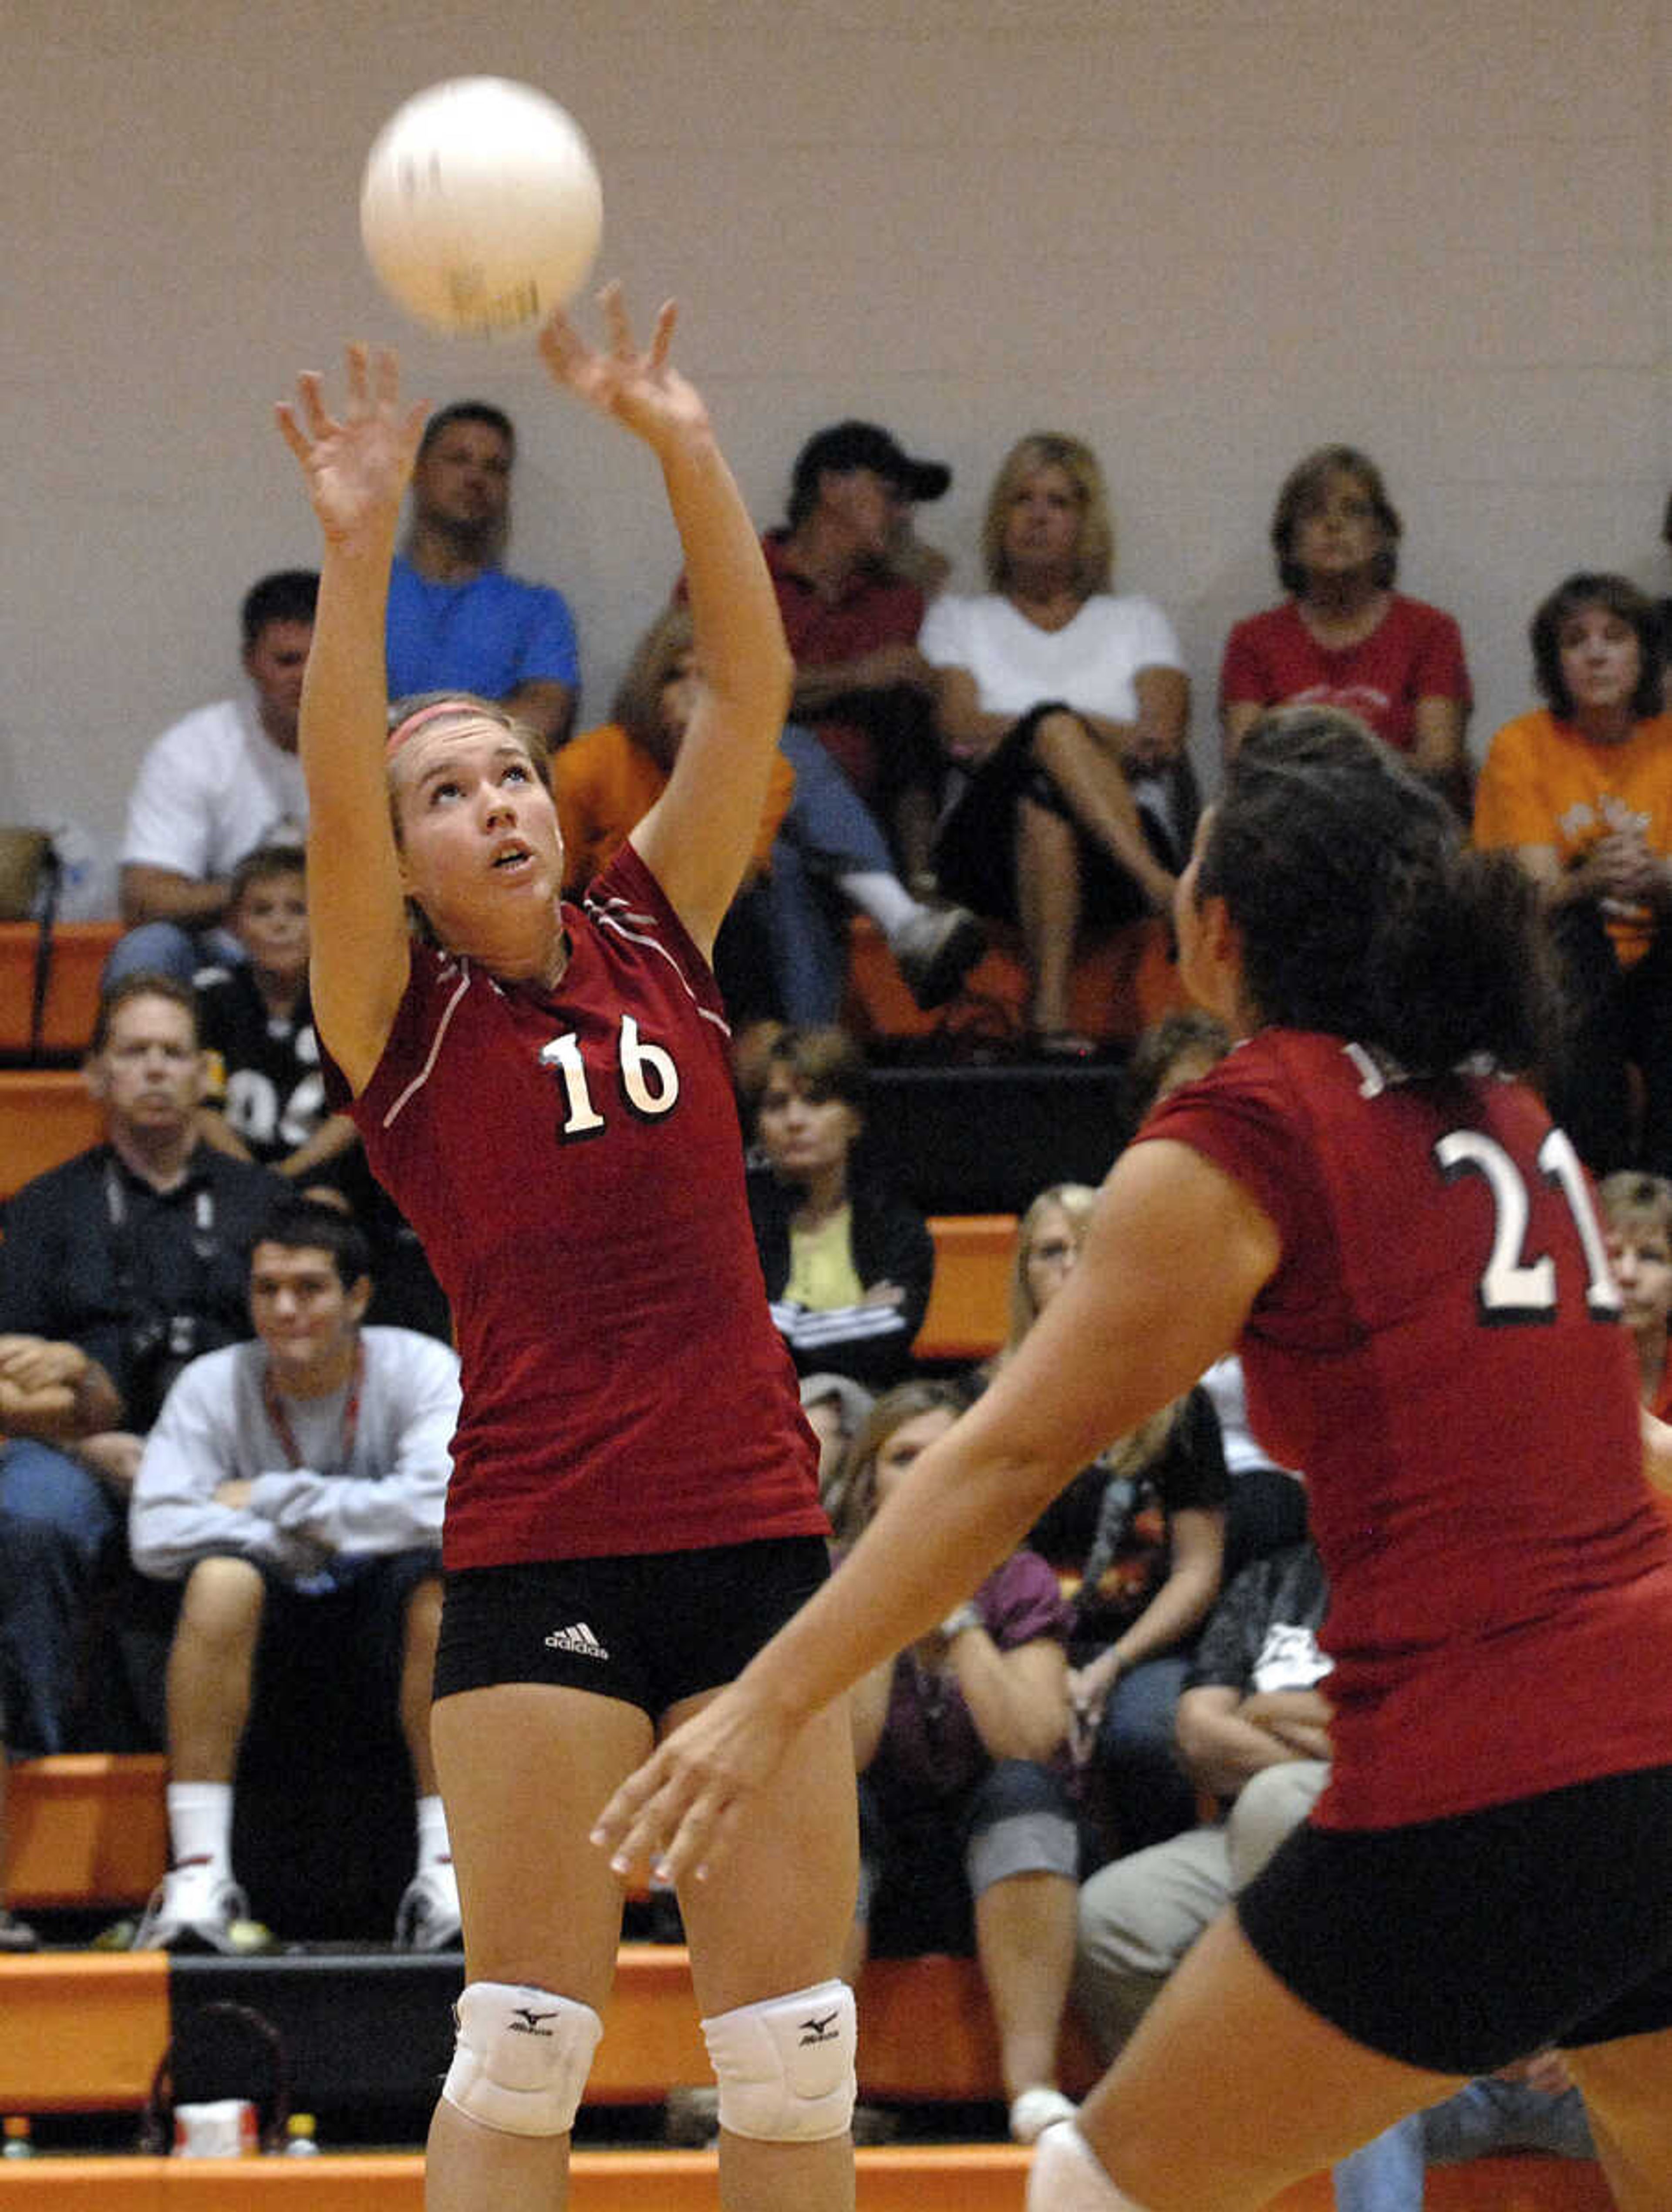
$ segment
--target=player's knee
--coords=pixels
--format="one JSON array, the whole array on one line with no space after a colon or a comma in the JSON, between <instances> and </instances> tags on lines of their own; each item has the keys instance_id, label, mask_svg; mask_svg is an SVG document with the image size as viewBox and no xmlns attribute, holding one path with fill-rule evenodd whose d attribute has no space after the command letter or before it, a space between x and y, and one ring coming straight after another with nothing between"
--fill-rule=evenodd
<instances>
[{"instance_id":1,"label":"player's knee","mask_svg":"<svg viewBox=\"0 0 1672 2212\"><path fill-rule=\"evenodd\" d=\"M560 2136L571 2130L602 2028L599 2014L584 2003L526 1985L478 1981L465 1987L455 2006L456 2040L454 2055L442 2089L443 2099L476 2122L501 2132L526 2136Z\"/></svg>"},{"instance_id":2,"label":"player's knee","mask_svg":"<svg viewBox=\"0 0 1672 2212\"><path fill-rule=\"evenodd\" d=\"M719 2120L727 2131L759 2141L813 2142L845 2134L851 2123L855 2095L856 2014L853 1992L844 1982L835 1979L728 2011L702 2021L704 2037L719 2087Z\"/></svg>"},{"instance_id":3,"label":"player's knee","mask_svg":"<svg viewBox=\"0 0 1672 2212\"><path fill-rule=\"evenodd\" d=\"M1049 2128L1040 2136L1030 2170L1026 2198L1026 2212L1143 2212L1143 2208L1117 2188L1076 2125L1066 2122Z\"/></svg>"}]
</instances>

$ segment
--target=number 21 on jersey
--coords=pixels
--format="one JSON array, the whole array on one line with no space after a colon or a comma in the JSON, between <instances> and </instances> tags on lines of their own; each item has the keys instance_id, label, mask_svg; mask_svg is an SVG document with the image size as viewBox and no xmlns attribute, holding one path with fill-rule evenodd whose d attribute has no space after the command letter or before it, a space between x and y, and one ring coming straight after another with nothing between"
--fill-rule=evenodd
<instances>
[{"instance_id":1,"label":"number 21 on jersey","mask_svg":"<svg viewBox=\"0 0 1672 2212\"><path fill-rule=\"evenodd\" d=\"M1551 1252L1531 1254L1525 1249L1532 1204L1521 1169L1502 1143L1475 1128L1451 1130L1435 1143L1432 1154L1446 1182L1469 1173L1483 1176L1493 1199L1494 1219L1489 1254L1476 1285L1476 1303L1480 1320L1489 1325L1553 1322L1559 1297L1556 1261ZM1623 1306L1608 1261L1606 1244L1595 1214L1583 1167L1566 1132L1553 1126L1546 1133L1536 1156L1540 1175L1564 1197L1578 1235L1586 1267L1585 1310L1594 1321L1618 1321Z\"/></svg>"},{"instance_id":2,"label":"number 21 on jersey","mask_svg":"<svg viewBox=\"0 0 1672 2212\"><path fill-rule=\"evenodd\" d=\"M678 1102L680 1087L678 1071L672 1056L662 1047L642 1040L635 1018L624 1013L621 1018L618 1052L619 1083L623 1103L635 1118L654 1121L669 1114ZM594 1135L605 1128L607 1116L594 1104L578 1037L567 1031L544 1045L538 1054L541 1066L557 1073L565 1092L566 1111L559 1127L560 1138L567 1140Z\"/></svg>"}]
</instances>

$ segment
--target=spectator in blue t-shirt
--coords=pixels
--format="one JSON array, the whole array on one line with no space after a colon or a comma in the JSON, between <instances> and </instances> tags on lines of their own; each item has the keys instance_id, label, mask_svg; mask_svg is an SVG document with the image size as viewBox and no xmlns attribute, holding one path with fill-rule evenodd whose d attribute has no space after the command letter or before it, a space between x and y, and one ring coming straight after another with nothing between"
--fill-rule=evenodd
<instances>
[{"instance_id":1,"label":"spectator in blue t-shirt","mask_svg":"<svg viewBox=\"0 0 1672 2212\"><path fill-rule=\"evenodd\" d=\"M556 589L513 577L500 565L508 532L515 433L508 416L488 403L467 399L443 408L427 424L413 471L409 538L392 571L386 639L388 688L392 699L439 690L465 690L497 702L556 746L571 730L580 682L575 630L568 606Z\"/></svg>"}]
</instances>

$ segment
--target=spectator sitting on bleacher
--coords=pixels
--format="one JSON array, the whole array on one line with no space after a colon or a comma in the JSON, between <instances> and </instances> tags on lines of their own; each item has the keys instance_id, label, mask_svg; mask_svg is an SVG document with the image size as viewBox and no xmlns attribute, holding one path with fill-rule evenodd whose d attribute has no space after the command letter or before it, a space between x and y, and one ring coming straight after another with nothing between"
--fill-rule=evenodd
<instances>
[{"instance_id":1,"label":"spectator sitting on bleacher","mask_svg":"<svg viewBox=\"0 0 1672 2212\"><path fill-rule=\"evenodd\" d=\"M874 1402L873 1394L846 1376L817 1371L801 1377L800 1390L801 1408L819 1443L819 1498L834 1526L840 1521L848 1467L854 1441Z\"/></svg>"},{"instance_id":2,"label":"spectator sitting on bleacher","mask_svg":"<svg viewBox=\"0 0 1672 2212\"><path fill-rule=\"evenodd\" d=\"M1190 1823L1195 1799L1174 1756L1174 1712L1197 1632L1220 1590L1229 1486L1215 1417L1204 1393L1195 1389L1128 1437L1114 1441L1043 1513L1027 1537L1031 1547L1078 1581L1068 1630L1073 1747L1097 1825L1115 1848L1127 1851L1158 1841ZM1097 1194L1088 1185L1056 1184L1038 1194L1021 1218L1012 1273L1010 1333L992 1366L1002 1367L1068 1279L1078 1262Z\"/></svg>"},{"instance_id":3,"label":"spectator sitting on bleacher","mask_svg":"<svg viewBox=\"0 0 1672 2212\"><path fill-rule=\"evenodd\" d=\"M882 826L901 872L916 890L927 878L942 773L932 724L933 672L917 646L927 594L909 572L918 566L907 531L912 507L945 495L952 473L944 464L911 458L886 429L852 419L819 431L803 446L793 465L786 525L762 540L796 672L790 710L796 721L808 726Z\"/></svg>"},{"instance_id":4,"label":"spectator sitting on bleacher","mask_svg":"<svg viewBox=\"0 0 1672 2212\"><path fill-rule=\"evenodd\" d=\"M1308 1811L1328 1777L1328 1705L1318 1686L1330 1668L1316 1639L1327 1607L1328 1585L1310 1542L1256 1562L1238 1577L1213 1611L1178 1703L1176 1742L1192 1784L1220 1802L1224 1815L1114 1861L1092 1875L1080 1891L1074 1992L1078 2009L1105 2059L1120 2051L1188 1948Z\"/></svg>"},{"instance_id":5,"label":"spectator sitting on bleacher","mask_svg":"<svg viewBox=\"0 0 1672 2212\"><path fill-rule=\"evenodd\" d=\"M232 1923L248 1917L231 1858L234 1771L250 1709L258 1644L277 1638L365 1671L367 1700L397 1704L416 1781L418 1862L398 1918L397 1940L410 1948L437 1950L459 1941L460 1911L429 1736L429 1692L441 1608L441 1529L459 1401L458 1361L452 1351L418 1332L361 1326L371 1294L367 1244L357 1227L334 1209L295 1200L264 1222L250 1250L247 1295L257 1339L195 1359L175 1381L147 1443L131 1498L129 1535L141 1571L185 1585L168 1668L168 1814L173 1866L135 1936L135 1948L234 1948Z\"/></svg>"},{"instance_id":6,"label":"spectator sitting on bleacher","mask_svg":"<svg viewBox=\"0 0 1672 2212\"><path fill-rule=\"evenodd\" d=\"M317 604L318 574L297 569L264 576L247 593L241 607L242 661L253 696L223 700L192 712L155 740L145 755L131 799L122 848L120 902L126 933L113 948L106 969L106 987L134 972L163 972L187 983L210 960L237 957L237 945L222 931L235 861L259 843L301 842L307 811L297 747L298 713Z\"/></svg>"},{"instance_id":7,"label":"spectator sitting on bleacher","mask_svg":"<svg viewBox=\"0 0 1672 2212\"><path fill-rule=\"evenodd\" d=\"M1632 1336L1638 1354L1642 1404L1663 1422L1672 1420L1672 1363L1669 1362L1669 1323L1672 1322L1672 1183L1662 1177L1623 1170L1602 1180L1596 1194L1610 1266L1623 1301L1625 1322Z\"/></svg>"},{"instance_id":8,"label":"spectator sitting on bleacher","mask_svg":"<svg viewBox=\"0 0 1672 2212\"><path fill-rule=\"evenodd\" d=\"M786 1029L769 1045L754 1129L766 1164L748 1176L748 1195L756 1241L773 1316L800 1373L835 1370L877 1389L911 1372L911 1349L927 1308L934 1267L934 1244L919 1209L854 1169L854 1150L862 1129L866 1068L858 1045L838 1028Z\"/></svg>"},{"instance_id":9,"label":"spectator sitting on bleacher","mask_svg":"<svg viewBox=\"0 0 1672 2212\"><path fill-rule=\"evenodd\" d=\"M1658 623L1652 602L1624 576L1580 571L1569 576L1539 605L1529 630L1537 683L1547 705L1507 722L1493 737L1476 787L1473 842L1481 848L1511 848L1541 891L1547 928L1566 1001L1566 1036L1547 1084L1552 1112L1596 1176L1633 1166L1672 1174L1672 715L1663 702ZM1633 1064L1642 1081L1640 1124L1630 1074Z\"/></svg>"},{"instance_id":10,"label":"spectator sitting on bleacher","mask_svg":"<svg viewBox=\"0 0 1672 2212\"><path fill-rule=\"evenodd\" d=\"M30 1182L9 1201L0 1254L0 1340L5 1343L3 1381L45 1395L37 1407L0 1396L0 1425L11 1437L0 1449L0 1638L10 1742L33 1754L68 1750L78 1704L80 1635L92 1596L127 1570L123 1516L143 1440L173 1376L189 1358L248 1334L244 1258L250 1233L285 1186L262 1168L228 1158L203 1142L197 1125L204 1077L190 988L166 976L131 975L102 1000L86 1067L88 1085L106 1111L106 1140Z\"/></svg>"},{"instance_id":11,"label":"spectator sitting on bleacher","mask_svg":"<svg viewBox=\"0 0 1672 2212\"><path fill-rule=\"evenodd\" d=\"M229 966L200 970L195 981L210 1090L201 1117L203 1133L212 1145L236 1158L257 1161L300 1184L323 1172L358 1142L349 1116L327 1114L307 988L308 933L304 852L300 846L264 845L243 856L232 871L225 924L245 955Z\"/></svg>"},{"instance_id":12,"label":"spectator sitting on bleacher","mask_svg":"<svg viewBox=\"0 0 1672 2212\"><path fill-rule=\"evenodd\" d=\"M1226 1586L1251 1561L1307 1539L1304 1486L1294 1471L1280 1467L1254 1434L1247 1416L1245 1385L1240 1358L1232 1352L1214 1363L1201 1380L1219 1421L1221 1445L1230 1486L1222 1580ZM1180 1087L1207 1074L1231 1048L1231 1034L1217 1018L1200 1009L1187 1007L1165 1015L1138 1038L1126 1071L1124 1104L1128 1133L1134 1132L1152 1106Z\"/></svg>"},{"instance_id":13,"label":"spectator sitting on bleacher","mask_svg":"<svg viewBox=\"0 0 1672 2212\"><path fill-rule=\"evenodd\" d=\"M1056 2051L1073 1960L1078 1842L1073 1808L1049 1763L1062 1741L1067 1723L1063 1606L1055 1574L1034 1553L1018 1550L930 1635L879 1668L853 1692L852 1713L860 1791L860 1901L844 1976L854 1983L871 1948L894 1955L970 1949L972 1902L974 1948L993 2007L1012 2136L1027 2143L1074 2108L1057 2086ZM855 1440L838 1537L854 1542L917 1454L952 1424L963 1401L945 1384L906 1382L880 1398Z\"/></svg>"},{"instance_id":14,"label":"spectator sitting on bleacher","mask_svg":"<svg viewBox=\"0 0 1672 2212\"><path fill-rule=\"evenodd\" d=\"M1472 697L1460 630L1450 614L1394 591L1402 525L1374 462L1353 447L1330 445L1309 454L1292 471L1280 489L1269 532L1280 580L1290 597L1281 604L1235 624L1222 656L1219 708L1226 757L1234 754L1248 728L1268 708L1291 703L1334 706L1354 714L1445 795L1463 819L1468 815L1468 765L1463 741Z\"/></svg>"},{"instance_id":15,"label":"spectator sitting on bleacher","mask_svg":"<svg viewBox=\"0 0 1672 2212\"><path fill-rule=\"evenodd\" d=\"M561 745L571 726L580 682L576 636L570 609L557 590L510 575L501 565L508 525L516 434L505 412L485 401L464 400L442 408L426 424L412 472L408 538L392 568L386 639L388 696L409 699L430 691L464 692L494 700L549 745Z\"/></svg>"},{"instance_id":16,"label":"spectator sitting on bleacher","mask_svg":"<svg viewBox=\"0 0 1672 2212\"><path fill-rule=\"evenodd\" d=\"M1185 755L1189 689L1178 641L1164 612L1146 597L1111 595L1113 538L1102 471L1088 447L1060 433L1024 437L1006 459L990 494L982 539L988 590L977 597L944 595L928 612L919 643L936 672L939 736L969 779L940 824L934 862L944 890L983 914L1020 923L1030 975L1029 1018L1037 1048L1049 1057L1084 1058L1094 1045L1070 1028L1068 990L1075 946L1084 925L1132 921L1154 909L1166 914L1193 830L1194 793Z\"/></svg>"},{"instance_id":17,"label":"spectator sitting on bleacher","mask_svg":"<svg viewBox=\"0 0 1672 2212\"><path fill-rule=\"evenodd\" d=\"M900 880L881 830L831 757L809 732L790 724L781 738L753 862L755 883L742 896L756 905L766 945L752 957L769 966L772 1009L798 1024L825 1024L836 1019L846 973L845 915L850 907L869 915L882 933L919 1006L928 1009L949 999L984 946L981 926L965 910L931 907L915 898ZM553 781L565 842L567 892L573 896L601 869L665 787L697 695L690 612L679 603L667 610L641 641L617 695L613 722L576 738L553 758Z\"/></svg>"},{"instance_id":18,"label":"spectator sitting on bleacher","mask_svg":"<svg viewBox=\"0 0 1672 2212\"><path fill-rule=\"evenodd\" d=\"M245 956L225 967L200 970L195 981L210 1091L199 1119L203 1134L218 1151L271 1168L299 1189L337 1194L370 1240L374 1292L374 1321L416 1328L448 1342L452 1340L448 1305L414 1233L369 1172L350 1117L329 1112L311 1006L305 852L299 846L258 846L234 867L226 926Z\"/></svg>"}]
</instances>

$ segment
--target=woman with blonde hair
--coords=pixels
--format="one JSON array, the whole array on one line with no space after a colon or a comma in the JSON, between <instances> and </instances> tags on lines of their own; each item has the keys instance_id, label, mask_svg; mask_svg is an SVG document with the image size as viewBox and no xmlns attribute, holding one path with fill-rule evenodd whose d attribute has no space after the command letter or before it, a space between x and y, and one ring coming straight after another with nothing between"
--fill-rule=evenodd
<instances>
[{"instance_id":1,"label":"woman with blonde hair","mask_svg":"<svg viewBox=\"0 0 1672 2212\"><path fill-rule=\"evenodd\" d=\"M1031 974L1029 1018L1038 1048L1049 1057L1084 1057L1094 1045L1070 1028L1067 994L1075 945L1083 927L1166 910L1191 824L1157 817L1166 781L1183 775L1189 691L1177 638L1152 600L1112 593L1113 537L1102 471L1089 447L1055 430L1024 437L1005 459L990 495L982 539L988 591L977 596L943 595L928 612L918 643L937 672L937 722L944 743L969 780L943 822L935 857L943 890L982 913L1020 924Z\"/></svg>"},{"instance_id":2,"label":"woman with blonde hair","mask_svg":"<svg viewBox=\"0 0 1672 2212\"><path fill-rule=\"evenodd\" d=\"M843 1972L851 1984L872 1947L897 1954L975 1950L993 2006L1012 2137L1028 2142L1074 2110L1056 2081L1056 2050L1073 1961L1079 1849L1073 1805L1050 1763L1067 1728L1065 1609L1050 1566L1026 1547L1015 1551L934 1629L858 1685L852 1703L855 1757L860 1774L860 1896ZM876 1401L849 1451L838 1535L855 1543L920 1453L949 1430L965 1401L946 1383L915 1380L897 1386Z\"/></svg>"},{"instance_id":3,"label":"woman with blonde hair","mask_svg":"<svg viewBox=\"0 0 1672 2212\"><path fill-rule=\"evenodd\" d=\"M1045 1508L1028 1533L1028 1545L1077 1581L1068 1628L1073 1748L1104 1841L1123 1851L1160 1842L1192 1822L1195 1799L1173 1753L1173 1717L1195 1638L1220 1589L1230 1489L1215 1413L1204 1392L1195 1389L1106 1447ZM1021 1217L1012 1267L1010 1334L992 1365L1000 1373L1072 1278L1090 1227L1097 1194L1091 1186L1065 1182L1040 1191Z\"/></svg>"},{"instance_id":4,"label":"woman with blonde hair","mask_svg":"<svg viewBox=\"0 0 1672 2212\"><path fill-rule=\"evenodd\" d=\"M419 430L392 356L350 349L346 403L334 414L311 374L280 415L325 538L319 613L300 719L308 796L313 1000L320 1038L374 1170L411 1218L453 1304L464 1370L444 1534L445 1594L431 1729L463 1912L465 1972L454 2051L431 2125L425 2178L429 2212L567 2201L571 2130L599 2033L620 1935L621 1890L585 1839L601 1804L666 1727L698 1709L829 1573L812 1440L763 1297L746 1210L724 1017L708 956L756 838L791 668L758 544L699 396L672 362L672 307L641 349L612 287L601 348L554 316L539 343L555 383L649 449L684 546L702 680L669 783L579 906L562 899L562 839L538 746L498 705L467 696L388 708L383 641L390 560ZM735 2212L780 2202L841 2212L853 2205L854 2002L836 1976L854 1893L856 1836L848 1720L835 1710L796 1755L734 1869L680 1896L719 2098L720 2199ZM425 915L430 943L409 932L406 901Z\"/></svg>"}]
</instances>

